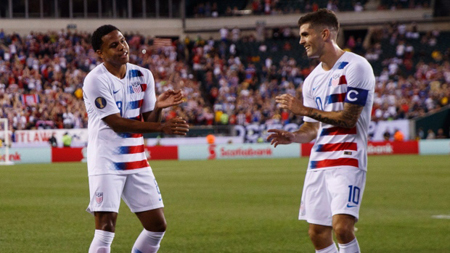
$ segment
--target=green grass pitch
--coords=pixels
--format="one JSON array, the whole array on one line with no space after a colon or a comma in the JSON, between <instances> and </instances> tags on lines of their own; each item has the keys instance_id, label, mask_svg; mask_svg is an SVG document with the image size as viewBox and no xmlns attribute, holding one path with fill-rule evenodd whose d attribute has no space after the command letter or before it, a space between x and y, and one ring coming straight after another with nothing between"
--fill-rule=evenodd
<instances>
[{"instance_id":1,"label":"green grass pitch","mask_svg":"<svg viewBox=\"0 0 450 253\"><path fill-rule=\"evenodd\" d=\"M264 252L270 253L315 252L307 234L307 224L297 218L305 171L308 158L294 159L228 160L202 161L150 161L163 195L168 228L159 253L179 253L202 252L208 253L235 252L249 253ZM450 220L432 218L437 215L450 216L450 156L370 156L366 188L356 233L363 253L421 253L450 252ZM87 252L94 233L94 218L85 211L88 201L88 186L86 163L58 163L5 166L0 166L0 253L55 252ZM139 222L122 202L112 252L129 252L141 229Z\"/></svg>"}]
</instances>

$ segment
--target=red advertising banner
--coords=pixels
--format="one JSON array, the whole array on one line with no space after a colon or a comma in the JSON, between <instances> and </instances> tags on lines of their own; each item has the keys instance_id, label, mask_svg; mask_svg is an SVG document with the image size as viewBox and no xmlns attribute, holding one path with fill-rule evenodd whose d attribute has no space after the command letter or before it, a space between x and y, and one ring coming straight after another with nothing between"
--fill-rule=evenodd
<instances>
[{"instance_id":1,"label":"red advertising banner","mask_svg":"<svg viewBox=\"0 0 450 253\"><path fill-rule=\"evenodd\" d=\"M52 148L52 162L80 162L82 161L84 157L83 152L83 148Z\"/></svg>"},{"instance_id":2,"label":"red advertising banner","mask_svg":"<svg viewBox=\"0 0 450 253\"><path fill-rule=\"evenodd\" d=\"M178 160L178 146L150 146L146 148L149 153L149 157L147 158L151 161L152 160Z\"/></svg>"},{"instance_id":3,"label":"red advertising banner","mask_svg":"<svg viewBox=\"0 0 450 253\"><path fill-rule=\"evenodd\" d=\"M404 154L419 154L419 146L418 141L404 141L402 142L369 142L367 148L368 155L383 155ZM313 147L313 143L302 144L301 152L302 157L308 157L311 152L311 148Z\"/></svg>"},{"instance_id":4,"label":"red advertising banner","mask_svg":"<svg viewBox=\"0 0 450 253\"><path fill-rule=\"evenodd\" d=\"M81 161L86 158L84 152L83 148L52 148L52 162L72 162ZM146 148L146 152L149 160L178 160L178 146L151 146Z\"/></svg>"},{"instance_id":5,"label":"red advertising banner","mask_svg":"<svg viewBox=\"0 0 450 253\"><path fill-rule=\"evenodd\" d=\"M368 145L368 155L382 155L403 154L419 154L419 146L418 141L405 141L401 142L399 141L397 142L369 142Z\"/></svg>"}]
</instances>

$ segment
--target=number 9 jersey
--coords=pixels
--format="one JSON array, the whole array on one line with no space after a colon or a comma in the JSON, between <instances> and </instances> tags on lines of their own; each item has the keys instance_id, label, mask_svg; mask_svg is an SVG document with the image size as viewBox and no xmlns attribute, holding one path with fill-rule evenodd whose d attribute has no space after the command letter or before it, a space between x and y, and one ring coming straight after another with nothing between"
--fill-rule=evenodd
<instances>
[{"instance_id":1,"label":"number 9 jersey","mask_svg":"<svg viewBox=\"0 0 450 253\"><path fill-rule=\"evenodd\" d=\"M142 113L148 112L153 110L156 102L155 87L153 75L149 70L129 63L126 63L127 68L125 77L121 79L111 74L102 63L96 67L85 77L83 88L83 95L88 117L88 145L87 149L88 169L89 175L112 174L129 174L151 169L145 155L144 142L142 134L128 133L115 133L102 119L107 116L118 113L124 118L141 121Z\"/></svg>"}]
</instances>

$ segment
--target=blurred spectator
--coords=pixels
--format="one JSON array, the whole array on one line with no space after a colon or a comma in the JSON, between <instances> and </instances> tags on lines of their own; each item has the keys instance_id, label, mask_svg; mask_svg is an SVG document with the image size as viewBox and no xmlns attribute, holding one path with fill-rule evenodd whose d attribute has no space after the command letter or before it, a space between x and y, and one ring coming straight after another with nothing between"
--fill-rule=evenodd
<instances>
[{"instance_id":1,"label":"blurred spectator","mask_svg":"<svg viewBox=\"0 0 450 253\"><path fill-rule=\"evenodd\" d=\"M391 135L390 131L387 129L386 130L383 135L384 140L386 141L390 141Z\"/></svg>"},{"instance_id":2,"label":"blurred spectator","mask_svg":"<svg viewBox=\"0 0 450 253\"><path fill-rule=\"evenodd\" d=\"M444 134L444 132L442 128L439 128L438 130L435 138L438 139L443 139L447 138Z\"/></svg>"},{"instance_id":3,"label":"blurred spectator","mask_svg":"<svg viewBox=\"0 0 450 253\"><path fill-rule=\"evenodd\" d=\"M57 140L54 133L52 133L52 135L49 139L48 141L49 143L52 147L56 147L58 146L57 141Z\"/></svg>"},{"instance_id":4,"label":"blurred spectator","mask_svg":"<svg viewBox=\"0 0 450 253\"><path fill-rule=\"evenodd\" d=\"M62 138L63 146L64 147L71 147L72 140L72 136L67 132L65 132Z\"/></svg>"},{"instance_id":5,"label":"blurred spectator","mask_svg":"<svg viewBox=\"0 0 450 253\"><path fill-rule=\"evenodd\" d=\"M238 27L234 27L231 32L232 36L232 40L233 42L237 42L240 38L240 29Z\"/></svg>"},{"instance_id":6,"label":"blurred spectator","mask_svg":"<svg viewBox=\"0 0 450 253\"><path fill-rule=\"evenodd\" d=\"M221 41L226 42L228 41L229 31L227 27L223 27L219 30L220 34Z\"/></svg>"},{"instance_id":7,"label":"blurred spectator","mask_svg":"<svg viewBox=\"0 0 450 253\"><path fill-rule=\"evenodd\" d=\"M393 137L394 141L404 141L404 135L400 129L395 129L394 135Z\"/></svg>"},{"instance_id":8,"label":"blurred spectator","mask_svg":"<svg viewBox=\"0 0 450 253\"><path fill-rule=\"evenodd\" d=\"M354 11L357 12L361 12L365 9L364 8L360 2L356 2L354 5Z\"/></svg>"},{"instance_id":9,"label":"blurred spectator","mask_svg":"<svg viewBox=\"0 0 450 253\"><path fill-rule=\"evenodd\" d=\"M432 129L428 129L427 134L426 140L427 139L436 139L436 136L433 130Z\"/></svg>"},{"instance_id":10,"label":"blurred spectator","mask_svg":"<svg viewBox=\"0 0 450 253\"><path fill-rule=\"evenodd\" d=\"M419 129L416 136L416 140L425 139L425 132L424 132L422 127L419 127Z\"/></svg>"}]
</instances>

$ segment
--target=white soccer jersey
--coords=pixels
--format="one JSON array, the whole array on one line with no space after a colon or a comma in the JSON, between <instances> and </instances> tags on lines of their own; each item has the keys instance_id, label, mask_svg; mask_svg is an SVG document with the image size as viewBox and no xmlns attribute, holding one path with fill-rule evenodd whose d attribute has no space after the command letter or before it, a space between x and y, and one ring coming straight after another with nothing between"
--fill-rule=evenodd
<instances>
[{"instance_id":1,"label":"white soccer jersey","mask_svg":"<svg viewBox=\"0 0 450 253\"><path fill-rule=\"evenodd\" d=\"M344 103L350 103L360 105L364 107L355 127L351 128L344 128L320 122L320 127L311 154L308 169L326 169L340 167L355 167L363 170L367 170L367 139L372 107L373 103L375 80L374 74L371 66L366 59L351 52L345 52L338 60L330 71L323 70L321 62L306 79L303 85L303 102L305 106L319 109L325 111L338 111L343 110ZM319 122L309 117L304 117L304 121L309 122Z\"/></svg>"},{"instance_id":2,"label":"white soccer jersey","mask_svg":"<svg viewBox=\"0 0 450 253\"><path fill-rule=\"evenodd\" d=\"M126 64L127 70L124 78L120 79L110 73L103 64L98 65L87 75L84 81L83 90L84 101L88 115L88 144L87 151L88 169L89 175L110 174L128 174L150 169L149 165L144 152L144 143L142 134L126 133L118 134L111 129L102 119L107 116L118 113L125 118L137 120L141 121L141 114L153 110L156 102L155 87L153 76L149 70L129 63Z\"/></svg>"}]
</instances>

